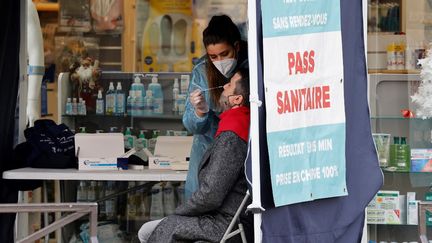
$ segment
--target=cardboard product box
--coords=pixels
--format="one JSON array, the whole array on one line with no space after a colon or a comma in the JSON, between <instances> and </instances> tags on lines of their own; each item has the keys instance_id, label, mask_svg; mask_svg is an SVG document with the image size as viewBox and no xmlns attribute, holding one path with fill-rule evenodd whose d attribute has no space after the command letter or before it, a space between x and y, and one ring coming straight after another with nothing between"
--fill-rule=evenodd
<instances>
[{"instance_id":1,"label":"cardboard product box","mask_svg":"<svg viewBox=\"0 0 432 243\"><path fill-rule=\"evenodd\" d=\"M193 136L158 136L155 147L155 154L148 154L149 160L149 169L165 169L188 170L188 163L193 140Z\"/></svg>"},{"instance_id":2,"label":"cardboard product box","mask_svg":"<svg viewBox=\"0 0 432 243\"><path fill-rule=\"evenodd\" d=\"M432 149L411 149L411 171L414 172L432 172Z\"/></svg>"},{"instance_id":3,"label":"cardboard product box","mask_svg":"<svg viewBox=\"0 0 432 243\"><path fill-rule=\"evenodd\" d=\"M77 155L78 159L78 170L118 170L117 162L117 158L124 154L124 143L123 134L119 133L100 133L96 134L84 133L80 133L75 135L75 151Z\"/></svg>"},{"instance_id":4,"label":"cardboard product box","mask_svg":"<svg viewBox=\"0 0 432 243\"><path fill-rule=\"evenodd\" d=\"M372 200L369 204L366 209L367 213L367 223L372 224L402 224L403 220L401 215L400 200L399 191L379 191Z\"/></svg>"}]
</instances>

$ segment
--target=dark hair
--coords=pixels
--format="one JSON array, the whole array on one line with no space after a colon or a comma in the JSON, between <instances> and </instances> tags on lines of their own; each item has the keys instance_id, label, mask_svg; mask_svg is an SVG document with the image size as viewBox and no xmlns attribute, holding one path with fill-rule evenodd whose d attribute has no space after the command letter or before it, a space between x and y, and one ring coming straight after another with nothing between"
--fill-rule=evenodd
<instances>
[{"instance_id":1,"label":"dark hair","mask_svg":"<svg viewBox=\"0 0 432 243\"><path fill-rule=\"evenodd\" d=\"M249 73L249 69L245 68L241 68L235 71L237 72L234 73L239 73L241 77L241 79L237 81L236 86L234 92L234 94L243 96L243 105L249 107L250 105L249 97L250 93L250 84Z\"/></svg>"},{"instance_id":2,"label":"dark hair","mask_svg":"<svg viewBox=\"0 0 432 243\"><path fill-rule=\"evenodd\" d=\"M239 30L229 16L225 15L221 15L219 16L213 16L210 21L207 27L203 32L203 42L205 47L211 44L215 44L225 42L233 47L236 42L241 41L241 35Z\"/></svg>"},{"instance_id":3,"label":"dark hair","mask_svg":"<svg viewBox=\"0 0 432 243\"><path fill-rule=\"evenodd\" d=\"M207 27L203 32L203 43L205 47L212 44L225 43L235 48L236 43L240 44L241 40L241 35L239 30L228 15L219 15L212 17ZM207 78L209 87L214 87L221 86L227 83L228 79L218 71L216 67L212 63L208 55L206 55L207 60L206 69ZM214 104L219 104L219 99L223 89L215 89L210 91L211 99Z\"/></svg>"}]
</instances>

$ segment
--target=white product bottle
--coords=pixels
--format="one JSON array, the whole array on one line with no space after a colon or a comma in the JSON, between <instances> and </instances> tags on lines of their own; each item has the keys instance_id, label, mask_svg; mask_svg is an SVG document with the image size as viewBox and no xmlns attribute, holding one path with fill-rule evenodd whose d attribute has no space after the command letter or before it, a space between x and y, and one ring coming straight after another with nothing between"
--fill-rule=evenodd
<instances>
[{"instance_id":1,"label":"white product bottle","mask_svg":"<svg viewBox=\"0 0 432 243\"><path fill-rule=\"evenodd\" d=\"M141 83L141 78L139 77L144 75L140 74L135 74L134 77L134 81L131 86L131 90L132 90L134 95L132 96L136 97L141 96L142 98L145 94L145 90L144 85L145 84Z\"/></svg>"},{"instance_id":2,"label":"white product bottle","mask_svg":"<svg viewBox=\"0 0 432 243\"><path fill-rule=\"evenodd\" d=\"M173 104L173 112L178 112L178 106L176 100L178 99L179 91L179 86L178 79L176 78L174 79L173 92L173 98L172 96Z\"/></svg>"},{"instance_id":3,"label":"white product bottle","mask_svg":"<svg viewBox=\"0 0 432 243\"><path fill-rule=\"evenodd\" d=\"M143 110L143 114L145 115L149 115L153 114L154 110L154 104L155 102L153 97L152 90L148 89L146 92L146 95L144 101Z\"/></svg>"},{"instance_id":4,"label":"white product bottle","mask_svg":"<svg viewBox=\"0 0 432 243\"><path fill-rule=\"evenodd\" d=\"M135 193L135 199L137 203L136 206L137 207L136 210L137 218L143 221L147 219L147 218L148 213L146 205L147 205L146 199L147 201L146 191L145 193L143 189L139 190L138 189Z\"/></svg>"},{"instance_id":5,"label":"white product bottle","mask_svg":"<svg viewBox=\"0 0 432 243\"><path fill-rule=\"evenodd\" d=\"M167 182L164 188L163 189L163 204L165 217L166 216L173 214L175 214L174 213L176 206L175 196L174 189L171 183L172 182Z\"/></svg>"},{"instance_id":6,"label":"white product bottle","mask_svg":"<svg viewBox=\"0 0 432 243\"><path fill-rule=\"evenodd\" d=\"M132 114L133 97L133 93L130 89L129 94L127 98L126 105L127 103L126 107L126 111L127 115L131 116Z\"/></svg>"},{"instance_id":7,"label":"white product bottle","mask_svg":"<svg viewBox=\"0 0 432 243\"><path fill-rule=\"evenodd\" d=\"M115 111L116 105L115 93L114 86L113 82L110 82L109 87L109 89L106 94L106 114L109 115L113 115Z\"/></svg>"},{"instance_id":8,"label":"white product bottle","mask_svg":"<svg viewBox=\"0 0 432 243\"><path fill-rule=\"evenodd\" d=\"M114 198L107 199L105 204L106 210L106 214L107 220L113 220L116 218L117 212L117 202L115 196ZM116 193L115 189L115 185L113 181L109 181L107 186L106 193L107 196Z\"/></svg>"},{"instance_id":9,"label":"white product bottle","mask_svg":"<svg viewBox=\"0 0 432 243\"><path fill-rule=\"evenodd\" d=\"M83 99L81 98L78 99L77 108L77 115L82 115L82 107Z\"/></svg>"},{"instance_id":10,"label":"white product bottle","mask_svg":"<svg viewBox=\"0 0 432 243\"><path fill-rule=\"evenodd\" d=\"M90 186L88 190L88 193L87 197L88 201L93 202L95 202L97 198L97 182L95 181L91 181Z\"/></svg>"},{"instance_id":11,"label":"white product bottle","mask_svg":"<svg viewBox=\"0 0 432 243\"><path fill-rule=\"evenodd\" d=\"M115 115L119 116L123 116L125 112L125 94L122 90L122 87L120 82L118 82L117 85L115 95L116 102L114 103L116 104Z\"/></svg>"},{"instance_id":12,"label":"white product bottle","mask_svg":"<svg viewBox=\"0 0 432 243\"><path fill-rule=\"evenodd\" d=\"M154 100L153 103L153 113L156 114L163 114L163 106L164 102L163 98L163 94L161 86L158 82L158 80L157 75L153 75L152 80L152 81L149 85L148 89L152 91L152 95Z\"/></svg>"},{"instance_id":13,"label":"white product bottle","mask_svg":"<svg viewBox=\"0 0 432 243\"><path fill-rule=\"evenodd\" d=\"M87 200L87 186L85 181L80 181L79 185L77 189L77 202L86 202Z\"/></svg>"},{"instance_id":14,"label":"white product bottle","mask_svg":"<svg viewBox=\"0 0 432 243\"><path fill-rule=\"evenodd\" d=\"M98 184L98 199L101 199L105 197L106 195L106 189L105 185L103 181L99 181ZM105 201L100 201L99 203L98 201L98 206L99 216L100 218L105 219L106 217L106 212Z\"/></svg>"},{"instance_id":15,"label":"white product bottle","mask_svg":"<svg viewBox=\"0 0 432 243\"><path fill-rule=\"evenodd\" d=\"M65 114L68 115L72 115L72 103L71 98L67 98L67 101L65 107Z\"/></svg>"},{"instance_id":16,"label":"white product bottle","mask_svg":"<svg viewBox=\"0 0 432 243\"><path fill-rule=\"evenodd\" d=\"M128 220L135 220L135 219L137 215L137 204L135 194L134 192L131 192L127 193L127 214ZM134 181L130 181L128 184L128 188L132 188L136 186L136 182Z\"/></svg>"},{"instance_id":17,"label":"white product bottle","mask_svg":"<svg viewBox=\"0 0 432 243\"><path fill-rule=\"evenodd\" d=\"M164 217L163 206L163 196L161 183L158 183L154 185L151 190L151 201L150 216L150 220L154 220L163 218Z\"/></svg>"},{"instance_id":18,"label":"white product bottle","mask_svg":"<svg viewBox=\"0 0 432 243\"><path fill-rule=\"evenodd\" d=\"M72 111L71 115L77 115L78 113L78 107L77 100L78 99L74 98L72 100Z\"/></svg>"},{"instance_id":19,"label":"white product bottle","mask_svg":"<svg viewBox=\"0 0 432 243\"><path fill-rule=\"evenodd\" d=\"M396 44L396 49L395 53L396 57L396 69L399 70L403 70L405 67L405 43L401 42Z\"/></svg>"},{"instance_id":20,"label":"white product bottle","mask_svg":"<svg viewBox=\"0 0 432 243\"><path fill-rule=\"evenodd\" d=\"M414 49L408 43L405 52L405 69L408 70L414 70L416 65L416 61Z\"/></svg>"},{"instance_id":21,"label":"white product bottle","mask_svg":"<svg viewBox=\"0 0 432 243\"><path fill-rule=\"evenodd\" d=\"M96 103L96 114L101 115L105 114L104 113L104 100L102 94L102 90L98 90L98 93Z\"/></svg>"},{"instance_id":22,"label":"white product bottle","mask_svg":"<svg viewBox=\"0 0 432 243\"><path fill-rule=\"evenodd\" d=\"M87 113L86 105L86 101L84 99L81 103L80 111L80 115L86 115Z\"/></svg>"},{"instance_id":23,"label":"white product bottle","mask_svg":"<svg viewBox=\"0 0 432 243\"><path fill-rule=\"evenodd\" d=\"M182 94L186 94L188 90L189 82L189 75L181 75L180 84L180 93Z\"/></svg>"},{"instance_id":24,"label":"white product bottle","mask_svg":"<svg viewBox=\"0 0 432 243\"><path fill-rule=\"evenodd\" d=\"M178 113L179 115L183 115L185 111L186 97L186 95L185 94L182 94L178 95L178 97L175 102L177 105Z\"/></svg>"},{"instance_id":25,"label":"white product bottle","mask_svg":"<svg viewBox=\"0 0 432 243\"><path fill-rule=\"evenodd\" d=\"M176 205L180 205L184 203L185 197L185 193L184 182L181 182L179 186L176 189L178 201L177 203L179 203Z\"/></svg>"}]
</instances>

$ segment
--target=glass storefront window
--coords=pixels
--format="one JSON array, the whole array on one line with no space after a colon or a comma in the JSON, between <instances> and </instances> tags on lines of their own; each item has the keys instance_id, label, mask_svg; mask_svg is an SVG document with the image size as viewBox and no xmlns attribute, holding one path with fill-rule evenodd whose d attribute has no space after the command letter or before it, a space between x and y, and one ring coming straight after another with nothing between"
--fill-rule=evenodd
<instances>
[{"instance_id":1,"label":"glass storefront window","mask_svg":"<svg viewBox=\"0 0 432 243\"><path fill-rule=\"evenodd\" d=\"M225 14L231 17L241 30L243 34L246 33L247 9L247 0L194 1L188 0L137 0L136 25L136 33L137 67L138 71L151 71L159 72L164 71L173 72L182 72L191 71L195 60L201 57L205 52L202 42L202 32L206 27L208 22L213 15Z\"/></svg>"}]
</instances>

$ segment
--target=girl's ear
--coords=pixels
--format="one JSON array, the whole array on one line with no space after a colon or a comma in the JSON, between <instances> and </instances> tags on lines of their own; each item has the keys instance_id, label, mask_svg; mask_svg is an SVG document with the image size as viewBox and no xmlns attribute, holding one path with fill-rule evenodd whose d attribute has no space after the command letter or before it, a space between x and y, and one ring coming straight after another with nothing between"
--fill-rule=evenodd
<instances>
[{"instance_id":1,"label":"girl's ear","mask_svg":"<svg viewBox=\"0 0 432 243\"><path fill-rule=\"evenodd\" d=\"M234 43L234 47L237 53L238 52L240 51L240 43L241 42L237 41Z\"/></svg>"}]
</instances>

